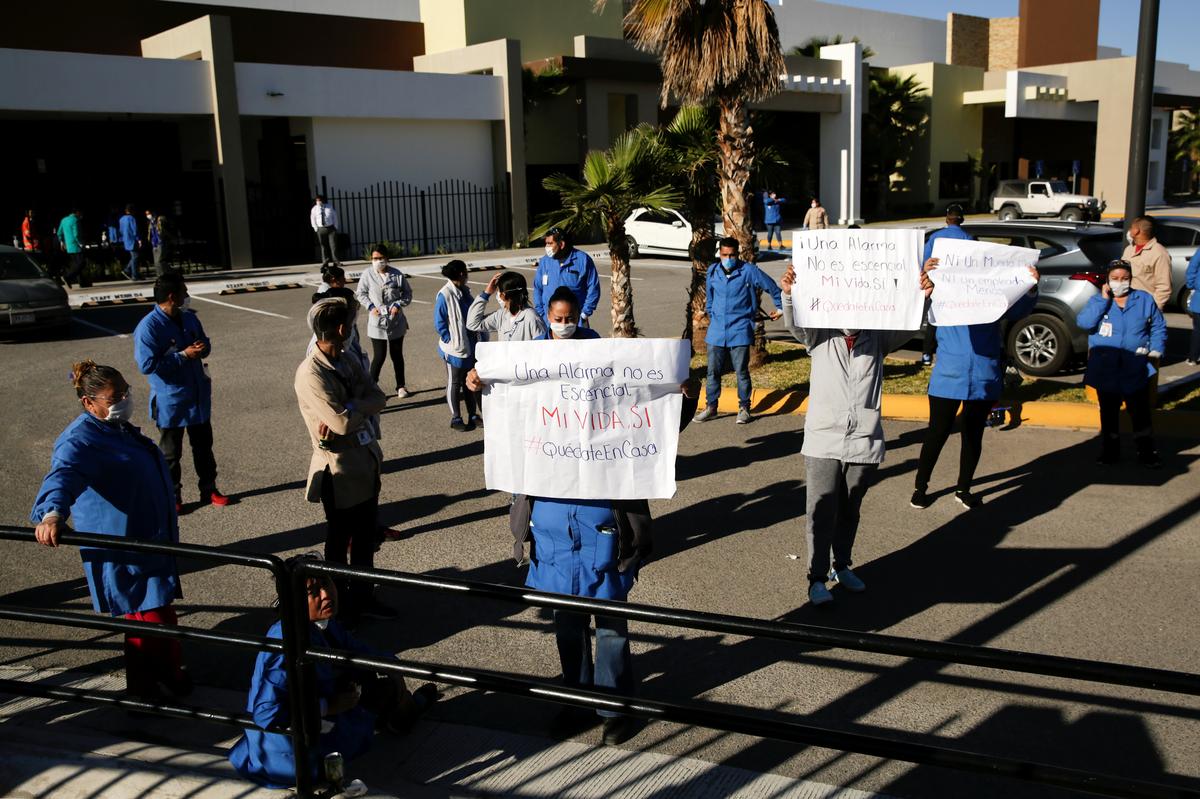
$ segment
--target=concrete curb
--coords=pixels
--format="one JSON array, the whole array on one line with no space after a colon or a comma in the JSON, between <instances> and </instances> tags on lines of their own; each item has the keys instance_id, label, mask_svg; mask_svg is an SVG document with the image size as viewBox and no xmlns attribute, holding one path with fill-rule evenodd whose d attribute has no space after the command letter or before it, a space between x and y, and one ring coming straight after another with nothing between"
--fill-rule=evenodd
<instances>
[{"instance_id":1,"label":"concrete curb","mask_svg":"<svg viewBox=\"0 0 1200 799\"><path fill-rule=\"evenodd\" d=\"M1093 431L1099 431L1099 415L1097 406L1086 403L1062 402L1027 402L1014 404L1010 413L1018 416L1020 425L1024 426ZM751 412L758 415L806 414L808 405L808 395L798 391L752 389ZM883 394L881 401L882 418L895 420L926 421L929 413L927 395ZM1154 434L1184 438L1200 438L1200 413L1188 411L1154 411ZM717 411L724 413L735 413L739 410L736 391L727 387L722 390ZM705 408L705 401L702 395L698 408ZM1123 415L1122 424L1127 422Z\"/></svg>"}]
</instances>

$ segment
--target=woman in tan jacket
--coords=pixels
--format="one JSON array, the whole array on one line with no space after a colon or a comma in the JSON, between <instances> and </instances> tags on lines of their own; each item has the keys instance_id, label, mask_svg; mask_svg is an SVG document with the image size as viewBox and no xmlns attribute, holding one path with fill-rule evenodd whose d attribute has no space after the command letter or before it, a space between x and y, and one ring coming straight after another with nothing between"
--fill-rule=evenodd
<instances>
[{"instance_id":1,"label":"woman in tan jacket","mask_svg":"<svg viewBox=\"0 0 1200 799\"><path fill-rule=\"evenodd\" d=\"M322 503L327 521L325 560L372 568L374 553L381 541L377 517L382 456L379 440L378 414L384 409L387 399L357 359L345 353L345 345L354 324L354 306L344 297L321 300L310 308L308 319L317 343L296 371L294 389L313 447L307 487L307 500ZM343 598L343 617L351 621L354 617L395 618L397 613L374 597L372 585L356 580L338 588Z\"/></svg>"}]
</instances>

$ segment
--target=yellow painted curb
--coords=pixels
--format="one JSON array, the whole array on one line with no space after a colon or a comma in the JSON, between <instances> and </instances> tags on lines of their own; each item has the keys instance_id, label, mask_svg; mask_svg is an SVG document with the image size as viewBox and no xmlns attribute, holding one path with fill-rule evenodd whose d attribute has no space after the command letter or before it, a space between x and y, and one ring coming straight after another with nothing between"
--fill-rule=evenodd
<instances>
[{"instance_id":1,"label":"yellow painted curb","mask_svg":"<svg viewBox=\"0 0 1200 799\"><path fill-rule=\"evenodd\" d=\"M1083 430L1099 430L1099 414L1097 405L1086 403L1062 402L1027 402L1017 404L1012 410L1020 414L1020 424L1038 427ZM757 415L803 414L807 412L808 396L797 391L753 389L751 396L751 412ZM884 394L881 399L882 416L887 419L923 421L928 420L928 400L926 395L906 395ZM1200 412L1176 411L1154 411L1154 430L1157 435L1200 438ZM717 410L723 413L735 413L739 410L736 388L723 387ZM702 389L699 405L700 410L706 406ZM1122 414L1122 423L1127 424L1126 414Z\"/></svg>"}]
</instances>

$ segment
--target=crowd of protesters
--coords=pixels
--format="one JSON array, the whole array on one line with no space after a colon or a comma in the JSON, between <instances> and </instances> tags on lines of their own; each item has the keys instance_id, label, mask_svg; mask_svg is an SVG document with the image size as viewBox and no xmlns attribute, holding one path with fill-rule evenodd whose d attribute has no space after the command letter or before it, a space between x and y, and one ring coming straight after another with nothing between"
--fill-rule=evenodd
<instances>
[{"instance_id":1,"label":"crowd of protesters","mask_svg":"<svg viewBox=\"0 0 1200 799\"><path fill-rule=\"evenodd\" d=\"M150 276L159 277L167 271L175 242L174 227L167 216L153 208L144 208L139 212L136 205L128 204L121 212L114 207L103 220L92 228L95 236L89 236L85 229L83 212L78 208L73 208L52 226L46 226L38 213L32 209L27 211L20 224L20 236L14 239L14 244L47 267L54 276L69 287L81 281L89 248L95 248L104 252L107 258L118 262L122 276L130 281L140 280Z\"/></svg>"}]
</instances>

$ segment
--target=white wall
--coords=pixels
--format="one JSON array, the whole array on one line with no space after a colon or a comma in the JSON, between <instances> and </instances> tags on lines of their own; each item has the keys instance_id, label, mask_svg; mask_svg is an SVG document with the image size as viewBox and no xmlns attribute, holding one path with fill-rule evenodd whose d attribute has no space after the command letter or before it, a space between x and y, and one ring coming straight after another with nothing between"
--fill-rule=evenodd
<instances>
[{"instance_id":1,"label":"white wall","mask_svg":"<svg viewBox=\"0 0 1200 799\"><path fill-rule=\"evenodd\" d=\"M420 22L419 5L418 0L204 0L208 5L330 15L350 17ZM162 2L191 2L191 0L158 0Z\"/></svg>"},{"instance_id":2,"label":"white wall","mask_svg":"<svg viewBox=\"0 0 1200 799\"><path fill-rule=\"evenodd\" d=\"M115 113L211 114L211 99L209 85L210 66L205 62L13 49L0 49L0 109L13 110Z\"/></svg>"},{"instance_id":3,"label":"white wall","mask_svg":"<svg viewBox=\"0 0 1200 799\"><path fill-rule=\"evenodd\" d=\"M781 44L786 52L815 36L832 37L840 33L847 39L856 35L863 44L874 50L876 55L867 60L874 66L894 66L945 60L947 28L946 21L853 7L814 0L769 0L777 18Z\"/></svg>"},{"instance_id":4,"label":"white wall","mask_svg":"<svg viewBox=\"0 0 1200 799\"><path fill-rule=\"evenodd\" d=\"M456 75L382 70L295 66L252 63L237 63L238 110L245 115L305 117L347 117L376 118L386 115L415 119L500 120L504 118L504 85L500 78L487 75ZM272 97L267 93L282 93Z\"/></svg>"}]
</instances>

